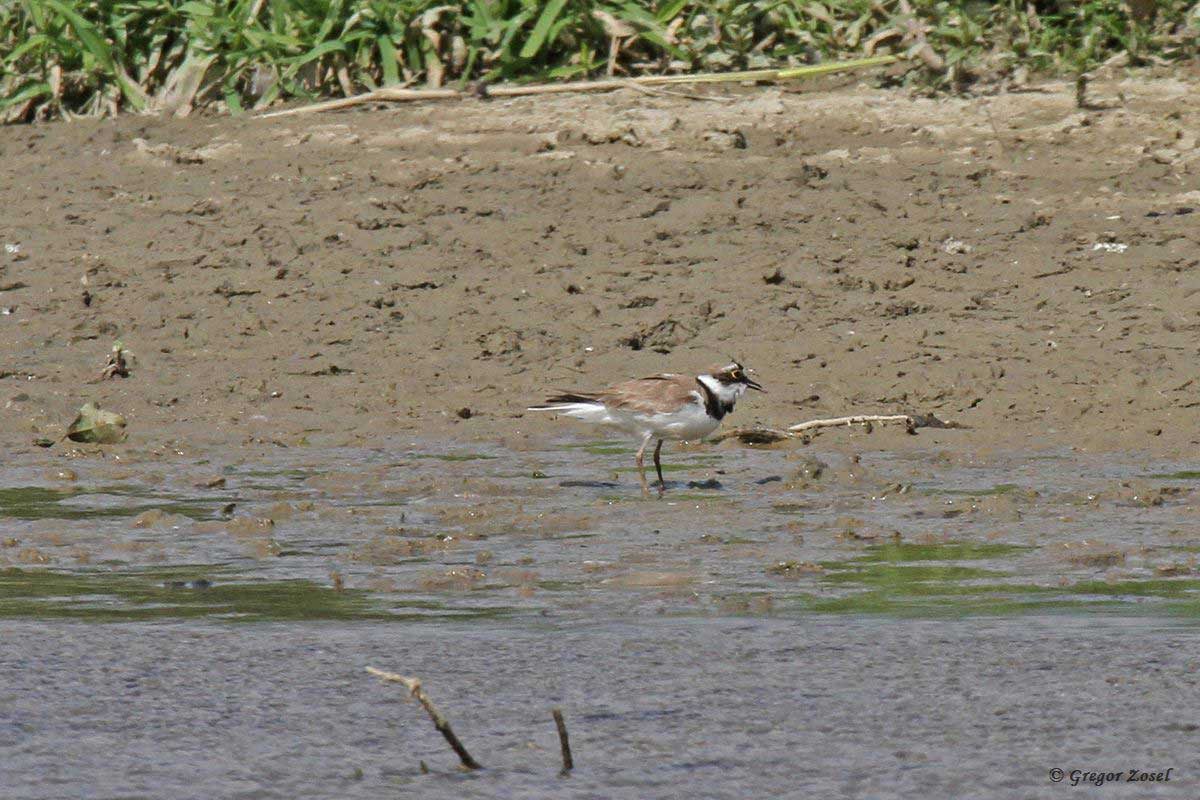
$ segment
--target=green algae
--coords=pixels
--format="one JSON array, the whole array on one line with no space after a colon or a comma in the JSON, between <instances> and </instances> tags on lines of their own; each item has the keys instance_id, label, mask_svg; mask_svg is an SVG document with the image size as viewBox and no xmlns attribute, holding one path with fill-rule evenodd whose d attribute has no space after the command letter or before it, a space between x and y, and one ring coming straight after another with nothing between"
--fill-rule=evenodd
<instances>
[{"instance_id":1,"label":"green algae","mask_svg":"<svg viewBox=\"0 0 1200 800\"><path fill-rule=\"evenodd\" d=\"M348 620L405 621L428 619L495 617L507 612L499 608L453 608L425 600L396 600L353 589L337 589L301 579L258 581L232 576L219 567L178 567L124 571L96 570L72 572L14 569L0 570L0 618L76 619L85 621L110 622L206 618L234 621L301 621Z\"/></svg>"},{"instance_id":2,"label":"green algae","mask_svg":"<svg viewBox=\"0 0 1200 800\"><path fill-rule=\"evenodd\" d=\"M1200 579L1187 577L1134 579L1116 581L1088 580L1060 585L1022 583L1009 572L991 567L997 561L1031 551L1031 547L997 543L951 542L931 545L893 544L871 546L856 559L821 564L827 571L815 581L826 591L799 597L799 607L809 612L843 614L877 614L935 618L971 616L1002 616L1033 613L1070 612L1150 613L1200 618ZM989 561L989 568L955 563Z\"/></svg>"},{"instance_id":3,"label":"green algae","mask_svg":"<svg viewBox=\"0 0 1200 800\"><path fill-rule=\"evenodd\" d=\"M857 558L857 562L869 562L882 561L893 562L978 560L1004 557L1029 551L1035 548L1027 546L998 543L945 542L934 544L894 543L869 546L865 553Z\"/></svg>"},{"instance_id":4,"label":"green algae","mask_svg":"<svg viewBox=\"0 0 1200 800\"><path fill-rule=\"evenodd\" d=\"M173 495L146 495L144 491L136 492L123 486L82 489L75 488L17 487L0 489L0 517L21 520L113 518L133 517L151 508L196 519L211 518L229 498L204 498ZM63 502L76 498L86 499L90 495L105 495L135 497L139 502L124 506L102 506Z\"/></svg>"}]
</instances>

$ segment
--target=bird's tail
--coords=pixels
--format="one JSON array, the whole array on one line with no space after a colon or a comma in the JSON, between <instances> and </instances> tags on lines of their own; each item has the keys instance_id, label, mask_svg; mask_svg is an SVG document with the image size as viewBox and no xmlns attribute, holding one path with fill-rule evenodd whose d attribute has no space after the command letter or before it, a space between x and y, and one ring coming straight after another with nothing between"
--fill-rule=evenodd
<instances>
[{"instance_id":1,"label":"bird's tail","mask_svg":"<svg viewBox=\"0 0 1200 800\"><path fill-rule=\"evenodd\" d=\"M557 411L561 412L579 406L590 406L602 405L596 395L572 392L564 392L548 398L546 402L530 406L526 410L551 411Z\"/></svg>"},{"instance_id":2,"label":"bird's tail","mask_svg":"<svg viewBox=\"0 0 1200 800\"><path fill-rule=\"evenodd\" d=\"M598 396L589 394L572 392L565 392L548 398L547 402L527 407L531 411L548 411L567 416L587 422L607 424L611 422L608 410Z\"/></svg>"}]
</instances>

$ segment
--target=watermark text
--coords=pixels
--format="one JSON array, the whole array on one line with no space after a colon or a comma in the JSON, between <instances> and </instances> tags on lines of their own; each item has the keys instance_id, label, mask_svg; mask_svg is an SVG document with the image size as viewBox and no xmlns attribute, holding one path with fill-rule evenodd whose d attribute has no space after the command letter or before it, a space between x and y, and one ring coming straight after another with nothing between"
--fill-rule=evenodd
<instances>
[{"instance_id":1,"label":"watermark text","mask_svg":"<svg viewBox=\"0 0 1200 800\"><path fill-rule=\"evenodd\" d=\"M1049 776L1052 783L1066 783L1072 786L1088 785L1098 787L1111 783L1165 783L1171 781L1175 767L1163 769L1151 770L1136 768L1130 768L1116 771L1110 770L1103 771L1078 769L1066 770L1056 768L1050 769Z\"/></svg>"}]
</instances>

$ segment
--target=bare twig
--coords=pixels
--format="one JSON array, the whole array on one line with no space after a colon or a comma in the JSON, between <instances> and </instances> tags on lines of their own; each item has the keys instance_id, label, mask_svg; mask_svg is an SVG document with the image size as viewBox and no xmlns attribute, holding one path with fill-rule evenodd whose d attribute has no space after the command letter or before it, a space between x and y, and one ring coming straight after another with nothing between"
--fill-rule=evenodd
<instances>
[{"instance_id":1,"label":"bare twig","mask_svg":"<svg viewBox=\"0 0 1200 800\"><path fill-rule=\"evenodd\" d=\"M453 731L448 720L440 712L430 699L423 689L419 679L407 677L367 666L366 671L386 681L401 683L423 707L433 722L435 726L458 756L464 768L471 770L482 769L481 765L473 759Z\"/></svg>"},{"instance_id":2,"label":"bare twig","mask_svg":"<svg viewBox=\"0 0 1200 800\"><path fill-rule=\"evenodd\" d=\"M916 427L915 421L912 416L904 414L896 415L857 415L826 419L817 419L790 426L787 430L791 432L802 432L819 428L836 427L845 427L860 424L866 425L869 430L873 423L898 422L904 423L907 429L912 430Z\"/></svg>"},{"instance_id":3,"label":"bare twig","mask_svg":"<svg viewBox=\"0 0 1200 800\"><path fill-rule=\"evenodd\" d=\"M376 102L401 102L408 101L454 99L464 96L459 91L452 89L417 90L394 87L384 87L368 93L325 101L305 106L262 114L263 118L338 110Z\"/></svg>"},{"instance_id":4,"label":"bare twig","mask_svg":"<svg viewBox=\"0 0 1200 800\"><path fill-rule=\"evenodd\" d=\"M561 709L555 708L552 713L556 726L560 743L563 766L562 771L564 775L573 769L573 759L570 747L568 734Z\"/></svg>"},{"instance_id":5,"label":"bare twig","mask_svg":"<svg viewBox=\"0 0 1200 800\"><path fill-rule=\"evenodd\" d=\"M721 83L751 81L777 82L889 64L899 60L899 56L884 55L874 57L783 69L765 69L734 72L639 76L633 78L539 84L486 86L486 91L447 89L408 89L396 87L385 87L363 94L262 114L263 118L276 117L336 110L377 102L402 102L459 99L482 95L489 97L509 97L567 93L605 92L633 86L657 86L671 84Z\"/></svg>"},{"instance_id":6,"label":"bare twig","mask_svg":"<svg viewBox=\"0 0 1200 800\"><path fill-rule=\"evenodd\" d=\"M768 444L789 439L801 439L805 444L822 429L863 425L868 433L872 432L875 423L903 423L907 432L915 435L918 428L960 428L967 427L955 422L946 422L931 414L857 415L826 419L816 419L794 425L786 429L763 427L739 428L728 431L712 439L717 443L733 437L746 444Z\"/></svg>"}]
</instances>

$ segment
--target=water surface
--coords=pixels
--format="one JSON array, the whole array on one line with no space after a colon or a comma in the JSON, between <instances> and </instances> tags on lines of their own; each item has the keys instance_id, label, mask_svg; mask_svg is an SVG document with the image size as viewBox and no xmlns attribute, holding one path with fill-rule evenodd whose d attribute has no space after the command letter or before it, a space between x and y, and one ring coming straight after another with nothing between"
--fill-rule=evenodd
<instances>
[{"instance_id":1,"label":"water surface","mask_svg":"<svg viewBox=\"0 0 1200 800\"><path fill-rule=\"evenodd\" d=\"M839 454L818 449L699 448L671 454L666 498L641 497L625 442L585 442L534 451L424 446L371 450L279 450L240 460L184 463L87 458L0 470L0 705L15 712L0 728L0 746L19 776L11 797L218 796L548 796L772 796L802 787L813 796L1044 796L1069 789L1048 782L1049 768L1177 768L1169 785L1090 789L1119 796L1194 796L1196 618L1200 613L1194 465L1074 455L973 457L940 452ZM422 676L486 771L466 776L417 706L362 671L368 665ZM558 778L551 706L565 709L580 767L570 778Z\"/></svg>"}]
</instances>

